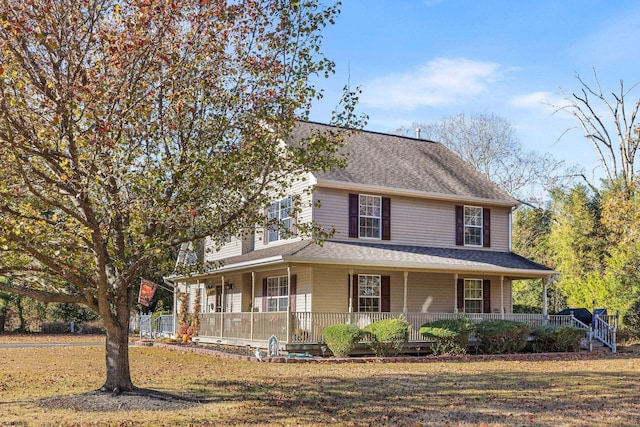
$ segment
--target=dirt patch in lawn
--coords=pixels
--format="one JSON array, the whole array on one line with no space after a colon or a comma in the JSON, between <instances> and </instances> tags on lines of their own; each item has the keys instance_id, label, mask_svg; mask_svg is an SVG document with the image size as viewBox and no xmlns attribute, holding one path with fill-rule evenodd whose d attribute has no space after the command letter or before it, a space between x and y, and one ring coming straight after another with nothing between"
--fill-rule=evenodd
<instances>
[{"instance_id":1,"label":"dirt patch in lawn","mask_svg":"<svg viewBox=\"0 0 640 427\"><path fill-rule=\"evenodd\" d=\"M137 388L132 391L124 392L116 396L106 392L96 391L80 394L48 398L40 401L40 406L47 409L66 409L74 411L93 412L142 411L177 410L188 409L207 402L206 400L141 388Z\"/></svg>"}]
</instances>

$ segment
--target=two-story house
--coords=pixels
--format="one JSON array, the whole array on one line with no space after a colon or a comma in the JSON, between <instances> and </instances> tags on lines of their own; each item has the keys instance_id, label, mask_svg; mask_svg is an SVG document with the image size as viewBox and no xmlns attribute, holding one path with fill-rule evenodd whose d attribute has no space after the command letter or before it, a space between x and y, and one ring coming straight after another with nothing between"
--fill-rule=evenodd
<instances>
[{"instance_id":1,"label":"two-story house","mask_svg":"<svg viewBox=\"0 0 640 427\"><path fill-rule=\"evenodd\" d=\"M219 250L205 250L205 261L224 260L220 267L196 275L173 278L189 295L192 308L196 293L200 294L201 318L200 341L263 346L271 335L276 335L284 348L293 349L322 342L322 330L326 325L351 322L363 326L378 319L403 315L413 326L411 341L420 341L419 326L425 322L464 313L473 318L525 318L512 314L512 281L516 279L549 279L554 271L511 252L511 217L517 202L440 143L405 137L364 131L352 135L346 140L347 167L320 173L310 173L307 180L294 185L287 197L274 201L268 210L268 217L278 219L292 234L272 226L231 240ZM336 230L333 236L322 244L295 236L296 223L311 221ZM294 132L302 135L327 125L300 122ZM294 219L291 214L292 201L300 202L303 210ZM305 194L303 185L312 187L313 192Z\"/></svg>"}]
</instances>

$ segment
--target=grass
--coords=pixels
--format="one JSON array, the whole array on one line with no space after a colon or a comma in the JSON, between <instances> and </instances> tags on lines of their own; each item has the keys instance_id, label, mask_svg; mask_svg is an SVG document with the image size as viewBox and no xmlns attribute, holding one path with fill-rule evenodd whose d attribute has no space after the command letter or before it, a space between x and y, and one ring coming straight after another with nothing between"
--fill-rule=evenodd
<instances>
[{"instance_id":1,"label":"grass","mask_svg":"<svg viewBox=\"0 0 640 427\"><path fill-rule=\"evenodd\" d=\"M599 357L561 356L553 360L493 360L484 358L469 362L433 361L426 363L409 363L283 364L246 362L150 347L133 347L130 351L133 380L137 386L166 392L199 397L207 402L190 409L149 411L85 412L82 408L53 410L40 406L40 400L51 397L81 394L100 387L104 379L104 348L95 345L79 347L0 348L0 426L22 423L29 426L50 425L123 425L336 425L359 426L375 425L444 426L521 426L640 425L640 353L627 353Z\"/></svg>"}]
</instances>

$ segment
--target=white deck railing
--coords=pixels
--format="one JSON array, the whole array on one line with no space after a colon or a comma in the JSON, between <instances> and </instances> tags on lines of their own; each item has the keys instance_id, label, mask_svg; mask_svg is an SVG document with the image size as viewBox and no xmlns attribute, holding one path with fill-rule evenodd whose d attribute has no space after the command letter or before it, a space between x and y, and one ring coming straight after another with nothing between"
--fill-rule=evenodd
<instances>
[{"instance_id":1,"label":"white deck railing","mask_svg":"<svg viewBox=\"0 0 640 427\"><path fill-rule=\"evenodd\" d=\"M391 313L323 313L297 312L291 313L290 324L287 326L287 312L263 312L259 313L201 313L201 323L199 337L207 339L222 339L252 341L267 341L271 335L277 336L280 342L292 344L316 344L324 342L323 331L326 326L337 324L354 324L362 328L369 324L383 319L403 317L410 325L410 333L409 342L426 342L419 332L421 325L438 320L459 318L465 316L471 321L477 323L484 320L494 320L503 319L521 322L533 326L538 326L546 324L567 325L573 325L572 316L531 314L466 314L444 313Z\"/></svg>"},{"instance_id":2,"label":"white deck railing","mask_svg":"<svg viewBox=\"0 0 640 427\"><path fill-rule=\"evenodd\" d=\"M592 322L593 328L593 337L603 343L610 348L614 354L616 351L616 335L618 323L618 315L604 315L594 314Z\"/></svg>"}]
</instances>

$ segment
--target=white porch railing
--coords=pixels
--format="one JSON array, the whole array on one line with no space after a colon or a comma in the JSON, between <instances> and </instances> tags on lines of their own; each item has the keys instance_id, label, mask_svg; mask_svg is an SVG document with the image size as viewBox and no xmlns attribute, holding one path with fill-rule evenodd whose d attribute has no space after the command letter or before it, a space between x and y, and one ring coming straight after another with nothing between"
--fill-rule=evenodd
<instances>
[{"instance_id":1,"label":"white porch railing","mask_svg":"<svg viewBox=\"0 0 640 427\"><path fill-rule=\"evenodd\" d=\"M171 314L168 315L161 315L154 319L152 327L155 335L174 335L174 316Z\"/></svg>"},{"instance_id":2,"label":"white porch railing","mask_svg":"<svg viewBox=\"0 0 640 427\"><path fill-rule=\"evenodd\" d=\"M130 324L129 328L131 332L138 330L141 338L154 338L160 335L172 335L174 332L174 318L172 314L158 316L156 319L152 319L153 313L143 314L132 315L130 319Z\"/></svg>"},{"instance_id":3,"label":"white porch railing","mask_svg":"<svg viewBox=\"0 0 640 427\"><path fill-rule=\"evenodd\" d=\"M618 315L604 315L594 314L592 322L593 328L593 338L597 339L610 348L614 354L616 351L616 335L618 324Z\"/></svg>"},{"instance_id":4,"label":"white porch railing","mask_svg":"<svg viewBox=\"0 0 640 427\"><path fill-rule=\"evenodd\" d=\"M426 342L419 332L421 325L438 320L459 318L464 315L473 322L504 319L516 321L535 326L550 324L576 326L571 316L557 315L525 314L501 314L497 313L485 314L427 313L409 313L405 316L401 313L326 313L292 312L289 325L287 325L287 312L259 313L201 313L201 324L199 334L201 338L253 341L267 341L271 335L276 335L281 343L296 344L316 344L324 342L323 333L324 328L330 325L347 323L354 324L362 328L369 324L383 319L403 317L410 325L410 331L409 342Z\"/></svg>"}]
</instances>

